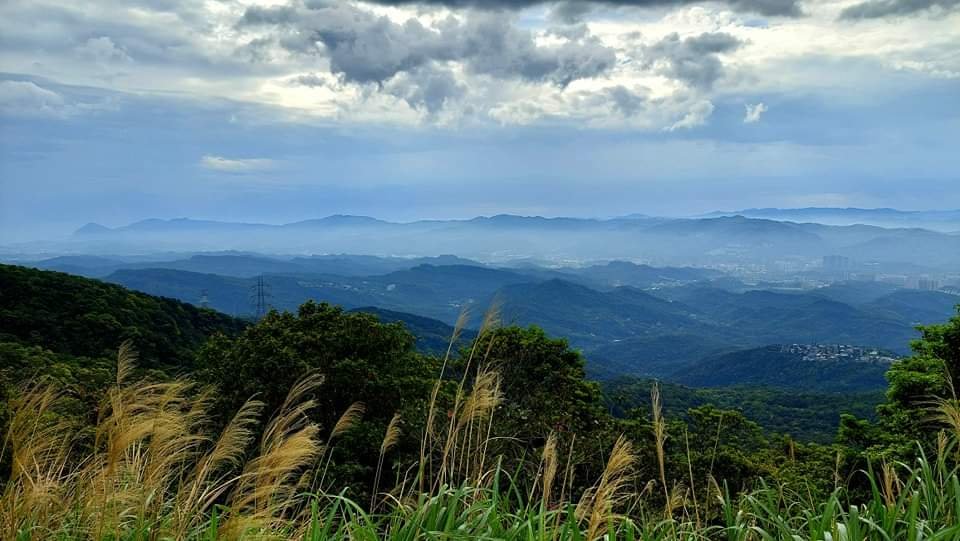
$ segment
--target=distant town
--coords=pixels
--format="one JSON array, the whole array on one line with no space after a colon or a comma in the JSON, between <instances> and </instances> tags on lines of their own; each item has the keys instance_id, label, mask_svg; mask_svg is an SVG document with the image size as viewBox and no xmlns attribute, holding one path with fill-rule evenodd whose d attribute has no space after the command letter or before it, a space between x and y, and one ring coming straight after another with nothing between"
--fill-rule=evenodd
<instances>
[{"instance_id":1,"label":"distant town","mask_svg":"<svg viewBox=\"0 0 960 541\"><path fill-rule=\"evenodd\" d=\"M838 344L786 344L781 346L780 352L796 355L805 362L833 362L882 364L886 365L890 364L899 358L897 355L877 348Z\"/></svg>"},{"instance_id":2,"label":"distant town","mask_svg":"<svg viewBox=\"0 0 960 541\"><path fill-rule=\"evenodd\" d=\"M871 262L864 262L842 255L827 255L820 258L800 257L781 258L765 263L723 263L705 264L701 267L718 270L744 281L748 284L780 289L810 290L841 282L855 281L884 283L901 288L926 291L935 291L960 296L960 272L912 268L898 268L894 265Z\"/></svg>"}]
</instances>

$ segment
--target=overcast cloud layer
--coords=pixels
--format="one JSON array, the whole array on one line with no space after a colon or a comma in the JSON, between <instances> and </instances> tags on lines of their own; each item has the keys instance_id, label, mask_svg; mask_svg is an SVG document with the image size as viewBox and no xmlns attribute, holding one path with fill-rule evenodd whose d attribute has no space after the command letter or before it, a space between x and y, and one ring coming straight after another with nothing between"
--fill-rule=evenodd
<instances>
[{"instance_id":1,"label":"overcast cloud layer","mask_svg":"<svg viewBox=\"0 0 960 541\"><path fill-rule=\"evenodd\" d=\"M189 217L259 221L289 221L335 213L374 214L385 218L456 217L502 212L606 216L633 212L683 214L750 206L892 206L904 208L960 207L960 161L954 142L960 139L960 0L723 0L612 0L549 2L537 0L377 0L371 3L328 0L104 0L87 4L62 0L7 0L0 9L0 243L65 234L89 220L114 225L148 217Z\"/></svg>"}]
</instances>

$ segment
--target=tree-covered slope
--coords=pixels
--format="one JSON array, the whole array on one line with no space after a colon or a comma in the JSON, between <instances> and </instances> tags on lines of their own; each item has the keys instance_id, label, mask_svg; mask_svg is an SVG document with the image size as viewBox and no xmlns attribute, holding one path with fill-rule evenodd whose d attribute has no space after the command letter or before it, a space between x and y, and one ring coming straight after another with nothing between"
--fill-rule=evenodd
<instances>
[{"instance_id":1,"label":"tree-covered slope","mask_svg":"<svg viewBox=\"0 0 960 541\"><path fill-rule=\"evenodd\" d=\"M833 441L842 414L851 414L861 418L873 418L875 407L883 401L884 395L882 390L853 393L831 393L780 389L742 385L717 388L696 388L672 383L658 382L666 417L683 419L690 409L710 405L723 409L738 411L771 433L786 434L800 441L812 441L825 443ZM651 389L656 381L644 378L621 377L602 382L604 396L610 410L614 415L625 416L634 408L646 413L651 408Z\"/></svg>"},{"instance_id":2,"label":"tree-covered slope","mask_svg":"<svg viewBox=\"0 0 960 541\"><path fill-rule=\"evenodd\" d=\"M796 349L836 348L841 346L797 346L769 345L763 347L731 352L708 357L692 365L681 368L669 378L682 384L700 387L719 387L735 385L745 385L825 392L862 392L883 389L886 385L884 375L893 359L893 354L862 355L840 352L817 356ZM855 351L862 351L862 348L846 348Z\"/></svg>"},{"instance_id":3,"label":"tree-covered slope","mask_svg":"<svg viewBox=\"0 0 960 541\"><path fill-rule=\"evenodd\" d=\"M602 292L572 282L554 279L543 282L511 285L501 289L496 296L502 304L502 311L505 322L524 325L535 324L542 327L552 334L569 338L571 343L588 351L592 348L635 337L651 337L703 329L690 315L692 311L679 303L671 303L630 287L621 287L610 291Z\"/></svg>"},{"instance_id":4,"label":"tree-covered slope","mask_svg":"<svg viewBox=\"0 0 960 541\"><path fill-rule=\"evenodd\" d=\"M104 282L61 273L0 264L0 341L40 346L55 353L87 357L112 357L123 340L132 339L140 354L142 366L184 365L192 362L193 354L212 333L234 334L244 327L245 322L211 310L207 310L169 298L156 297Z\"/></svg>"}]
</instances>

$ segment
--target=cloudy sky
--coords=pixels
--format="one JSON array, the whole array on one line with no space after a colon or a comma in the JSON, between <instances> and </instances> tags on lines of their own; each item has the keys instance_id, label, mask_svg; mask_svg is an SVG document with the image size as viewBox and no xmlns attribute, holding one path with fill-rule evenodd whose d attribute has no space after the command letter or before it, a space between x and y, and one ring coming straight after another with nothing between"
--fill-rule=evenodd
<instances>
[{"instance_id":1,"label":"cloudy sky","mask_svg":"<svg viewBox=\"0 0 960 541\"><path fill-rule=\"evenodd\" d=\"M6 0L0 3L0 242L61 235L91 220L111 227L150 217L285 222L337 213L366 214L388 219L451 218L504 212L549 215L610 216L632 213L679 215L758 206L887 206L916 209L960 208L960 0L611 0L548 2L537 0L342 0Z\"/></svg>"}]
</instances>

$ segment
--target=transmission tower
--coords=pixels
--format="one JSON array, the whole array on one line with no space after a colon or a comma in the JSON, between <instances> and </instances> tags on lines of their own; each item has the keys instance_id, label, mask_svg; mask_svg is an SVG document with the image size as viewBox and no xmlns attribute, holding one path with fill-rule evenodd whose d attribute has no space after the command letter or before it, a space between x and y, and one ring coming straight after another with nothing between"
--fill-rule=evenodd
<instances>
[{"instance_id":1,"label":"transmission tower","mask_svg":"<svg viewBox=\"0 0 960 541\"><path fill-rule=\"evenodd\" d=\"M256 320L262 319L270 309L268 299L271 297L269 285L267 285L262 274L258 276L256 284L250 287L251 304L254 310L254 316Z\"/></svg>"}]
</instances>

